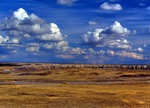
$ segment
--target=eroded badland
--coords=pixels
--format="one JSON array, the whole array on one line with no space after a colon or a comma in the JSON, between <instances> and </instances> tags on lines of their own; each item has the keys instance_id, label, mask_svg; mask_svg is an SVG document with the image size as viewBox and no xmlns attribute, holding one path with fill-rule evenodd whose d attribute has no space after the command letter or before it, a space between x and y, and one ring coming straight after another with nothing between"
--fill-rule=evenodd
<instances>
[{"instance_id":1,"label":"eroded badland","mask_svg":"<svg viewBox=\"0 0 150 108\"><path fill-rule=\"evenodd\" d=\"M29 63L10 63L12 64L5 63L1 63L0 70L0 104L1 108L150 108L150 65L106 65L72 64L43 64L37 63L39 64Z\"/></svg>"}]
</instances>

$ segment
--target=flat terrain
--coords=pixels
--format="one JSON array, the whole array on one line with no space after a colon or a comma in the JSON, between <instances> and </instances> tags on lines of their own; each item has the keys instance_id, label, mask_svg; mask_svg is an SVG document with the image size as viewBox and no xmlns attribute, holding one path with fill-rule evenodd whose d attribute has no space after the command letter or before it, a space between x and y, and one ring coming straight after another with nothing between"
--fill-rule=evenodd
<instances>
[{"instance_id":1,"label":"flat terrain","mask_svg":"<svg viewBox=\"0 0 150 108\"><path fill-rule=\"evenodd\" d=\"M68 68L61 68L41 69L37 68L41 65L36 65L36 69L28 68L23 70L16 70L21 67L27 64L18 64L16 65L1 65L0 68L0 108L150 108L150 70L140 69L124 69L116 68L110 69L104 68L106 69L98 68L76 68L72 67Z\"/></svg>"}]
</instances>

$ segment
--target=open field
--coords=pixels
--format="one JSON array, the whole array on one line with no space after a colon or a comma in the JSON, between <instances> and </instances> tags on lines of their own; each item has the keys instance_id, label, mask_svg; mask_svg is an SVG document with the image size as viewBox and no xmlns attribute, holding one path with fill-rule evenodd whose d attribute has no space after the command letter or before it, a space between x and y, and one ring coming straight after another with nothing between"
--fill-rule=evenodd
<instances>
[{"instance_id":1,"label":"open field","mask_svg":"<svg viewBox=\"0 0 150 108\"><path fill-rule=\"evenodd\" d=\"M0 88L0 104L1 108L149 108L150 106L150 86L144 84L140 84L122 85L79 85L57 84L31 84L29 85L1 85Z\"/></svg>"},{"instance_id":2,"label":"open field","mask_svg":"<svg viewBox=\"0 0 150 108\"><path fill-rule=\"evenodd\" d=\"M0 66L0 108L150 108L150 69L133 69L107 68L85 68L77 67L79 68L72 67L43 69L39 69L40 64L36 65L34 69L32 68L28 69L18 70L18 68L23 66L26 64L18 64L16 65L6 65Z\"/></svg>"}]
</instances>

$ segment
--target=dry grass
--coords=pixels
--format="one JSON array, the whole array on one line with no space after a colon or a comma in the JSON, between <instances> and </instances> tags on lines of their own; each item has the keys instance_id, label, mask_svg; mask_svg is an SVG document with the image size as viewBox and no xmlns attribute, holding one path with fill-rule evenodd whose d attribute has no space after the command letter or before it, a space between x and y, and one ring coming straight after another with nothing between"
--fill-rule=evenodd
<instances>
[{"instance_id":1,"label":"dry grass","mask_svg":"<svg viewBox=\"0 0 150 108\"><path fill-rule=\"evenodd\" d=\"M110 70L112 69L86 68L76 68L54 69L42 71L22 71L5 74L2 71L7 68L9 69L14 67L4 66L6 67L0 67L0 82L8 82L0 85L0 108L150 108L150 87L149 83L146 84L141 81L150 81L150 70L124 70L116 69ZM79 84L61 83L57 84L53 83L44 83L50 81L65 81L63 82L77 81L75 82L82 81L84 82L89 81L93 82L102 81L117 81L132 82L137 81L140 83L136 83L108 84L101 84L97 85L91 84L88 85L84 84ZM8 84L15 81L21 81L21 80L30 82L26 84ZM42 82L40 83L29 83L31 82Z\"/></svg>"},{"instance_id":2,"label":"dry grass","mask_svg":"<svg viewBox=\"0 0 150 108\"><path fill-rule=\"evenodd\" d=\"M25 71L14 72L7 74L1 74L3 73L1 70L0 78L0 82L8 82L24 80L22 81L42 82L57 81L69 82L72 81L85 81L83 82L90 81L94 82L109 81L125 81L132 82L137 81L141 82L142 81L150 81L150 70L123 70L115 69L111 70L111 69L88 68L68 68L64 69L54 69L42 71L29 71L23 72Z\"/></svg>"},{"instance_id":3,"label":"dry grass","mask_svg":"<svg viewBox=\"0 0 150 108\"><path fill-rule=\"evenodd\" d=\"M39 71L22 71L12 72L7 74L3 74L2 70L0 76L0 84L6 84L4 83L10 84L14 83L14 81L20 82L19 81L31 82L35 82L39 83L44 82L42 83L55 82L64 83L77 82L92 82L96 83L101 82L112 82L129 83L133 83L144 84L148 82L150 82L150 70L125 70L115 69L111 70L111 69L87 68L67 68L63 69L55 69ZM83 83L85 84L87 83Z\"/></svg>"},{"instance_id":4,"label":"dry grass","mask_svg":"<svg viewBox=\"0 0 150 108\"><path fill-rule=\"evenodd\" d=\"M149 108L150 106L150 86L141 84L139 85L78 85L54 84L56 85L50 84L40 84L38 85L1 85L0 88L0 104L1 108L130 108L128 107L135 108Z\"/></svg>"}]
</instances>

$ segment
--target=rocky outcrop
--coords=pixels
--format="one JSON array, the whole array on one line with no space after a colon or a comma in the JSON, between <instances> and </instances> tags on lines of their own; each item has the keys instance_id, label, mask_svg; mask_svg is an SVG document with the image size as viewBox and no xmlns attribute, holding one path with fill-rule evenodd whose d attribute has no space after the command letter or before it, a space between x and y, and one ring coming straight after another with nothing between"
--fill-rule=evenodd
<instances>
[{"instance_id":1,"label":"rocky outcrop","mask_svg":"<svg viewBox=\"0 0 150 108\"><path fill-rule=\"evenodd\" d=\"M148 70L150 69L150 65L107 65L103 64L105 65L101 64L100 65L98 64L30 64L32 65L27 65L19 66L13 69L13 71L38 71L43 70L56 69L71 68L95 68L110 69L127 69L131 70L136 69L141 69Z\"/></svg>"},{"instance_id":2,"label":"rocky outcrop","mask_svg":"<svg viewBox=\"0 0 150 108\"><path fill-rule=\"evenodd\" d=\"M16 72L21 71L40 71L45 70L58 69L73 68L94 68L109 69L123 69L134 70L138 69L145 70L150 70L150 65L118 65L114 64L116 65L110 64L24 64L20 66L16 66L15 68L8 69L4 69L3 72L4 73Z\"/></svg>"}]
</instances>

